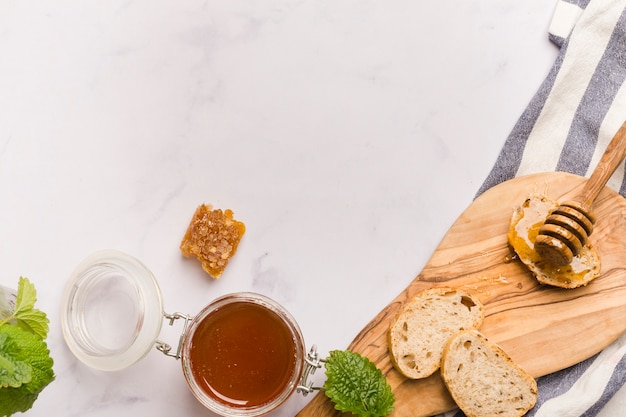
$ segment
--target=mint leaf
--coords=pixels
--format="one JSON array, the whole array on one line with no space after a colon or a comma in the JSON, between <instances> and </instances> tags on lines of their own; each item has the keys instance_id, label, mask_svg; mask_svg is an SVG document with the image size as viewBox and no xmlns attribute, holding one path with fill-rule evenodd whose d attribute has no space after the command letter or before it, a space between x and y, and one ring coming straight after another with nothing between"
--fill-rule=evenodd
<instances>
[{"instance_id":1,"label":"mint leaf","mask_svg":"<svg viewBox=\"0 0 626 417\"><path fill-rule=\"evenodd\" d=\"M42 340L46 339L49 329L49 321L45 313L35 308L34 306L37 299L35 287L27 278L20 277L18 286L16 302L13 314L9 316L0 322L0 326L13 320L16 320L18 326L24 330L39 336Z\"/></svg>"},{"instance_id":2,"label":"mint leaf","mask_svg":"<svg viewBox=\"0 0 626 417\"><path fill-rule=\"evenodd\" d=\"M17 321L17 325L26 331L39 336L42 340L46 339L49 329L49 321L45 313L39 310L34 309L32 310L23 312L18 316L16 316Z\"/></svg>"},{"instance_id":3,"label":"mint leaf","mask_svg":"<svg viewBox=\"0 0 626 417\"><path fill-rule=\"evenodd\" d=\"M324 385L325 393L335 404L335 409L344 412L348 412L363 417L384 417L392 412L395 398L391 388L380 370L368 359L356 353L347 350L343 351L335 350L330 352L329 357L325 360L326 374L327 379Z\"/></svg>"},{"instance_id":4,"label":"mint leaf","mask_svg":"<svg viewBox=\"0 0 626 417\"><path fill-rule=\"evenodd\" d=\"M27 331L18 326L5 324L0 327L0 360L2 364L13 368L13 376L5 378L0 376L0 416L8 416L17 412L24 412L31 408L40 393L55 377L52 367L53 361L46 343L37 335ZM31 376L25 375L26 366Z\"/></svg>"},{"instance_id":5,"label":"mint leaf","mask_svg":"<svg viewBox=\"0 0 626 417\"><path fill-rule=\"evenodd\" d=\"M30 366L23 361L17 359L12 355L18 348L15 342L9 338L6 333L0 333L0 388L13 387L18 387L25 383L30 382L32 375Z\"/></svg>"},{"instance_id":6,"label":"mint leaf","mask_svg":"<svg viewBox=\"0 0 626 417\"><path fill-rule=\"evenodd\" d=\"M14 314L17 315L24 311L32 310L37 300L35 286L27 279L29 278L20 277L18 284L18 287L16 303Z\"/></svg>"}]
</instances>

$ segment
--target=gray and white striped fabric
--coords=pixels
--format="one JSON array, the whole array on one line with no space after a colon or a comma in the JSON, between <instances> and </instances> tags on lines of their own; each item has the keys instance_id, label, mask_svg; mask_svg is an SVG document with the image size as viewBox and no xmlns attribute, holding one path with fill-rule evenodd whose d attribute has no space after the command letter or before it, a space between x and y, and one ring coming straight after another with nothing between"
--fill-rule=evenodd
<instances>
[{"instance_id":1,"label":"gray and white striped fabric","mask_svg":"<svg viewBox=\"0 0 626 417\"><path fill-rule=\"evenodd\" d=\"M509 135L493 168L478 193L479 194L499 183L515 177L537 172L564 171L584 176L589 176L612 137L626 118L626 0L559 0L549 30L549 39L561 49L558 57L546 78ZM577 365L538 379L539 397L537 405L526 415L538 417L587 417L596 416L626 381L626 334L597 355ZM626 183L623 164L607 185L626 197ZM460 417L464 414L459 411L446 413L446 417Z\"/></svg>"},{"instance_id":2,"label":"gray and white striped fabric","mask_svg":"<svg viewBox=\"0 0 626 417\"><path fill-rule=\"evenodd\" d=\"M586 176L592 171L609 141L626 118L626 88L623 83L626 76L626 1L608 0L561 0L556 8L550 28L550 39L561 48L559 56L547 77L508 137L495 165L479 192L511 178L535 172L564 171ZM624 169L620 168L608 185L623 195L626 190L623 184Z\"/></svg>"}]
</instances>

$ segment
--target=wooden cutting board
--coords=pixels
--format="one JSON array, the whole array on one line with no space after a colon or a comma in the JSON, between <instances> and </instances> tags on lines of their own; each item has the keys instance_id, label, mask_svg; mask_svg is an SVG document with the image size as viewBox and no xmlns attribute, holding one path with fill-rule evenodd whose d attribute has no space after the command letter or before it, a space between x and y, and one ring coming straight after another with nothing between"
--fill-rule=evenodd
<instances>
[{"instance_id":1,"label":"wooden cutting board","mask_svg":"<svg viewBox=\"0 0 626 417\"><path fill-rule=\"evenodd\" d=\"M566 368L592 356L617 339L626 329L626 199L606 187L593 205L598 220L590 240L601 256L601 275L586 287L575 289L562 289L540 285L518 260L511 261L507 233L513 208L531 194L543 194L558 201L567 200L579 193L586 179L568 173L541 173L509 180L489 190L474 201L454 223L419 275L358 334L348 348L369 358L383 371L396 396L395 410L391 417L423 417L454 409L455 405L442 382L438 372L426 379L414 381L404 378L394 369L389 360L386 341L388 326L402 304L421 290L436 286L451 286L463 288L476 294L485 305L486 318L480 330L490 339L498 344L520 365L536 378ZM341 416L323 393L318 393L297 417L320 417Z\"/></svg>"}]
</instances>

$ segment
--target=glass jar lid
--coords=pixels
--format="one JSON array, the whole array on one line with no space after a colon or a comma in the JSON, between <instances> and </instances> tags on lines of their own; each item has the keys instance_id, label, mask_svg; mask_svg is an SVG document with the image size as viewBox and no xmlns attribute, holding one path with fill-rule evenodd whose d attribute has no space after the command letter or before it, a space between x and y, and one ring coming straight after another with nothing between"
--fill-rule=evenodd
<instances>
[{"instance_id":1,"label":"glass jar lid","mask_svg":"<svg viewBox=\"0 0 626 417\"><path fill-rule=\"evenodd\" d=\"M160 289L151 271L135 258L122 252L114 250L103 250L91 254L80 263L72 274L63 294L61 318L63 334L69 348L77 358L90 367L106 371L114 371L126 368L143 358L154 345L161 329L163 318L163 306Z\"/></svg>"}]
</instances>

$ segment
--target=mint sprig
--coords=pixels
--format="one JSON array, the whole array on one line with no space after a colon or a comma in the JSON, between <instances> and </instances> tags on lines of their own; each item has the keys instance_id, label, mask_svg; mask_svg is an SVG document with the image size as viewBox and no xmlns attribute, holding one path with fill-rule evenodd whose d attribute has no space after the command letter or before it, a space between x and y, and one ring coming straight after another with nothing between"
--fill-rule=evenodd
<instances>
[{"instance_id":1,"label":"mint sprig","mask_svg":"<svg viewBox=\"0 0 626 417\"><path fill-rule=\"evenodd\" d=\"M392 413L395 400L394 395L382 372L367 358L348 350L335 350L330 352L329 357L324 360L327 378L324 384L325 393L335 404L335 409L344 412L348 412L363 417L382 417Z\"/></svg>"},{"instance_id":2,"label":"mint sprig","mask_svg":"<svg viewBox=\"0 0 626 417\"><path fill-rule=\"evenodd\" d=\"M17 412L24 412L30 409L41 391L54 380L53 363L49 350L45 341L49 330L49 321L45 313L35 308L36 292L33 284L27 278L20 278L14 310L0 320L0 416L9 416Z\"/></svg>"},{"instance_id":3,"label":"mint sprig","mask_svg":"<svg viewBox=\"0 0 626 417\"><path fill-rule=\"evenodd\" d=\"M38 335L42 340L46 339L49 329L49 321L45 313L35 308L35 304L37 300L36 291L34 285L26 278L20 277L18 285L17 295L15 307L12 314L0 321L0 326L15 320L18 326L28 332Z\"/></svg>"}]
</instances>

